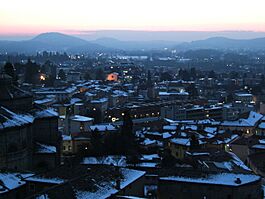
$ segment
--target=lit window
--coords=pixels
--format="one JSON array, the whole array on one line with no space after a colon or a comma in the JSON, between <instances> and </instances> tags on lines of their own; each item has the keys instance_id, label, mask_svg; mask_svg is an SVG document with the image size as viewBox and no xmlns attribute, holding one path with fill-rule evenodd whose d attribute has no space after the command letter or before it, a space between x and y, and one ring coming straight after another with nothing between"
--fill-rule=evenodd
<instances>
[{"instance_id":1,"label":"lit window","mask_svg":"<svg viewBox=\"0 0 265 199\"><path fill-rule=\"evenodd\" d=\"M84 123L81 123L80 126L80 131L84 131L85 127L84 128Z\"/></svg>"}]
</instances>

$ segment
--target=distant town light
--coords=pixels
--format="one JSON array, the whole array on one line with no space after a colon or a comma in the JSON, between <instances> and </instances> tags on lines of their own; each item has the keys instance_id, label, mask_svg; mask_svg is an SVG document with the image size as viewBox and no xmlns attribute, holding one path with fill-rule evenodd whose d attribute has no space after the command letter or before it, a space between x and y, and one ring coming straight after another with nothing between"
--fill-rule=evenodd
<instances>
[{"instance_id":1,"label":"distant town light","mask_svg":"<svg viewBox=\"0 0 265 199\"><path fill-rule=\"evenodd\" d=\"M41 81L45 81L46 79L45 75L40 75L40 79Z\"/></svg>"}]
</instances>

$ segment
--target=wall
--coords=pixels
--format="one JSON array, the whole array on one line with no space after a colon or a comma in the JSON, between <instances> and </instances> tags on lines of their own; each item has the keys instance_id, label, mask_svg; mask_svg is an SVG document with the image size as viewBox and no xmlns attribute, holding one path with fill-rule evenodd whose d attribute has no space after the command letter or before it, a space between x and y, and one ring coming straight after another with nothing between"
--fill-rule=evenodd
<instances>
[{"instance_id":1,"label":"wall","mask_svg":"<svg viewBox=\"0 0 265 199\"><path fill-rule=\"evenodd\" d=\"M27 169L31 168L32 152L32 139L31 134L32 132L31 125L27 125L27 126L11 128L2 130L0 134L0 168L21 169Z\"/></svg>"}]
</instances>

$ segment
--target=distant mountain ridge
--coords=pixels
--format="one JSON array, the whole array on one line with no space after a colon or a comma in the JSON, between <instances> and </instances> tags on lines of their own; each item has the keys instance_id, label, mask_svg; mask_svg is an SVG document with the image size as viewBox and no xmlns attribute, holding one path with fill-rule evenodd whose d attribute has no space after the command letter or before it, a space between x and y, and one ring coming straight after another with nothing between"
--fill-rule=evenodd
<instances>
[{"instance_id":1,"label":"distant mountain ridge","mask_svg":"<svg viewBox=\"0 0 265 199\"><path fill-rule=\"evenodd\" d=\"M161 40L147 41L122 41L117 39L106 37L102 38L100 38L92 41L92 42L106 47L119 49L126 50L155 50L159 49L170 48L178 44L180 44L180 42L172 41Z\"/></svg>"},{"instance_id":2,"label":"distant mountain ridge","mask_svg":"<svg viewBox=\"0 0 265 199\"><path fill-rule=\"evenodd\" d=\"M67 35L60 33L55 32L51 32L49 33L43 33L39 35L38 35L31 40L32 41L40 42L45 43L50 45L54 45L55 44L58 46L63 46L67 44L69 46L79 46L86 45L88 42L85 40L72 36Z\"/></svg>"},{"instance_id":3,"label":"distant mountain ridge","mask_svg":"<svg viewBox=\"0 0 265 199\"><path fill-rule=\"evenodd\" d=\"M77 49L83 49L84 52L88 52L102 50L107 50L106 48L100 45L92 43L82 39L76 37L55 32L51 32L49 33L44 33L37 36L32 39L28 40L20 41L0 41L0 52L5 52L12 53L16 52L21 53L35 53L39 51L56 51L77 52L81 52Z\"/></svg>"},{"instance_id":4,"label":"distant mountain ridge","mask_svg":"<svg viewBox=\"0 0 265 199\"><path fill-rule=\"evenodd\" d=\"M175 46L174 48L177 49L185 50L196 49L230 49L234 50L239 49L261 50L265 50L265 37L261 38L251 39L233 39L222 37L213 37L203 40L199 40L190 42L186 42Z\"/></svg>"},{"instance_id":5,"label":"distant mountain ridge","mask_svg":"<svg viewBox=\"0 0 265 199\"><path fill-rule=\"evenodd\" d=\"M0 53L20 53L33 54L37 52L44 51L50 51L69 52L73 53L94 52L102 51L125 50L161 50L166 48L173 49L181 50L200 49L235 49L265 50L265 37L261 38L251 39L231 39L224 37L214 37L203 40L198 40L190 42L179 43L175 41L158 40L152 41L122 41L117 39L105 37L106 38L101 38L91 41L89 41L73 36L55 32L41 34L29 40L19 41L6 41L4 40L0 41Z\"/></svg>"}]
</instances>

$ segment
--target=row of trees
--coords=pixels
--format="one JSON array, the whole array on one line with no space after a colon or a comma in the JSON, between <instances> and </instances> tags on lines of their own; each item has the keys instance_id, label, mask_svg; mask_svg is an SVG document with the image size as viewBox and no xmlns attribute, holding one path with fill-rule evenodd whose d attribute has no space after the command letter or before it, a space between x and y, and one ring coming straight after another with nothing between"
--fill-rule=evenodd
<instances>
[{"instance_id":1,"label":"row of trees","mask_svg":"<svg viewBox=\"0 0 265 199\"><path fill-rule=\"evenodd\" d=\"M43 65L42 66L34 62L33 62L29 59L27 63L25 64L16 64L19 68L19 72L23 74L25 83L34 84L40 84L40 83L44 84L48 86L53 86L57 75L56 72L57 66L48 61ZM91 71L87 71L84 76L85 81L86 80L95 79L100 80L104 80L105 78L105 74L103 70L104 69L98 68L98 69ZM16 86L18 83L18 77L17 72L15 67L12 63L8 62L4 65L4 72L13 78L13 82ZM66 81L67 76L64 70L60 69L58 73L59 80ZM41 79L40 78L41 74L45 74L45 78Z\"/></svg>"},{"instance_id":2,"label":"row of trees","mask_svg":"<svg viewBox=\"0 0 265 199\"><path fill-rule=\"evenodd\" d=\"M18 78L16 73L16 69L15 69L14 65L9 62L7 62L4 66L4 72L12 78L12 81L14 85L18 85Z\"/></svg>"},{"instance_id":3,"label":"row of trees","mask_svg":"<svg viewBox=\"0 0 265 199\"><path fill-rule=\"evenodd\" d=\"M45 84L53 85L56 75L56 68L54 74L51 73L50 75L45 77L45 81L44 78L42 81L40 78L40 74L43 73L45 74L48 71L45 71L45 67L41 67L41 66L33 62L29 59L27 63L23 65L19 64L19 67L23 67L25 69L23 70L24 76L24 82L32 84L47 83ZM16 85L18 84L18 77L15 66L12 63L8 62L4 65L4 72L10 76L11 78L12 76L13 84Z\"/></svg>"},{"instance_id":4,"label":"row of trees","mask_svg":"<svg viewBox=\"0 0 265 199\"><path fill-rule=\"evenodd\" d=\"M91 138L92 149L91 154L99 156L106 155L118 155L137 156L138 154L138 145L136 137L134 133L133 132L133 123L128 110L124 115L123 118L123 124L121 127L119 132L109 134L103 137L104 136L100 134L96 128L92 133Z\"/></svg>"}]
</instances>

